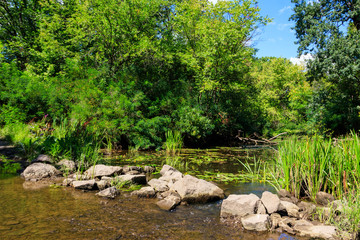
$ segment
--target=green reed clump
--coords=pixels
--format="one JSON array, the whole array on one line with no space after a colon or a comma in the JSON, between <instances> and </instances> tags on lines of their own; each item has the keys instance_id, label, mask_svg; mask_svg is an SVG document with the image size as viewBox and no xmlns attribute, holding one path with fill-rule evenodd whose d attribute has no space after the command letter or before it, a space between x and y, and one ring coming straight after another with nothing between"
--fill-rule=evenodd
<instances>
[{"instance_id":1,"label":"green reed clump","mask_svg":"<svg viewBox=\"0 0 360 240\"><path fill-rule=\"evenodd\" d=\"M295 194L296 197L307 196L314 200L317 192L322 191L328 192L341 199L344 193L357 188L360 175L360 143L358 135L353 133L347 136L342 139L334 141L329 138L324 138L317 136L300 139L293 137L280 144L277 156L275 160L276 164L276 170L273 174L277 187L286 189Z\"/></svg>"},{"instance_id":2,"label":"green reed clump","mask_svg":"<svg viewBox=\"0 0 360 240\"><path fill-rule=\"evenodd\" d=\"M46 121L46 117L38 122L32 122L28 124L19 123L14 123L4 126L0 131L0 135L5 137L5 139L19 147L23 153L23 157L30 161L35 158L38 154L42 153L50 155L55 159L66 158L72 159L76 161L82 161L84 167L94 164L99 158L100 147L103 141L102 137L98 134L91 132L87 129L86 125L76 121L71 122L66 119L63 120L58 123L56 121L50 122Z\"/></svg>"},{"instance_id":3,"label":"green reed clump","mask_svg":"<svg viewBox=\"0 0 360 240\"><path fill-rule=\"evenodd\" d=\"M165 135L166 139L165 144L164 142L164 147L167 153L174 154L179 151L182 148L183 144L183 140L180 131L167 131Z\"/></svg>"}]
</instances>

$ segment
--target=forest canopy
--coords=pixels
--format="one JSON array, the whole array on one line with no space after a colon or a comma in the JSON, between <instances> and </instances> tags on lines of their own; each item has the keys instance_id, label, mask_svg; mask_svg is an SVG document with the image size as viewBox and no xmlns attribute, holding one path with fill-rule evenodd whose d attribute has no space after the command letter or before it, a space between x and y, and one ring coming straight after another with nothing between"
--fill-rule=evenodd
<instances>
[{"instance_id":1,"label":"forest canopy","mask_svg":"<svg viewBox=\"0 0 360 240\"><path fill-rule=\"evenodd\" d=\"M253 42L259 28L264 28L271 20L261 14L255 0L219 1L215 4L206 0L62 0L13 0L0 2L0 39L1 43L0 70L0 126L21 122L26 123L43 119L59 123L65 120L86 125L87 131L104 136L121 147L134 146L141 149L161 147L167 131L179 131L188 147L234 142L234 137L240 130L245 136L255 132L268 136L285 131L298 134L321 132L342 134L353 128L359 128L359 63L358 24L349 24L347 34L336 32L331 10L335 6L325 6L329 11L329 20L323 20L322 31L328 33L327 28L334 30L333 37L307 35L317 23L308 20L311 8L325 3L308 4L304 1L295 1L295 13L292 19L297 22L296 31L301 46L299 51L308 50L316 56L308 71L284 58L256 58ZM335 55L340 44L346 52L339 61ZM341 13L355 19L356 8ZM338 76L331 66L342 68ZM312 51L308 46L316 44L316 50ZM320 43L313 39L321 39Z\"/></svg>"}]
</instances>

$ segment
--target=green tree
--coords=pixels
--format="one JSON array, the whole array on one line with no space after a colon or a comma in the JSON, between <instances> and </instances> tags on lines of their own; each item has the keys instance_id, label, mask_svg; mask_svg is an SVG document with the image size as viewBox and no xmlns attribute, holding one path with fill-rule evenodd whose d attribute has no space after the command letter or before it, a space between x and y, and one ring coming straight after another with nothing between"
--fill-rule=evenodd
<instances>
[{"instance_id":1,"label":"green tree","mask_svg":"<svg viewBox=\"0 0 360 240\"><path fill-rule=\"evenodd\" d=\"M295 4L294 13L290 19L296 22L295 29L299 45L299 54L309 52L314 56L314 60L309 63L308 70L310 80L317 81L317 95L313 106L317 108L315 115L317 121L321 121L326 128L337 133L343 133L352 129L360 129L360 123L359 113L360 107L360 1L356 0L348 1L338 0L334 1L318 0L320 1L292 0Z\"/></svg>"},{"instance_id":2,"label":"green tree","mask_svg":"<svg viewBox=\"0 0 360 240\"><path fill-rule=\"evenodd\" d=\"M32 44L33 44L38 33L37 11L40 9L39 0L11 0L7 1L3 0L0 3L0 40L5 46L4 53L5 57L8 62L15 60L22 71L26 68L26 64L30 61L30 51Z\"/></svg>"}]
</instances>

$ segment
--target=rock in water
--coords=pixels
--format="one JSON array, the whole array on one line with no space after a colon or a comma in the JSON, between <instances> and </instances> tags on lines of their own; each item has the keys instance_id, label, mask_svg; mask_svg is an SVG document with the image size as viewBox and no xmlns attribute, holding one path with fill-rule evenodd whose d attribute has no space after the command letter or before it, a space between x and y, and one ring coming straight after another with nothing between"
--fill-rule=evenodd
<instances>
[{"instance_id":1,"label":"rock in water","mask_svg":"<svg viewBox=\"0 0 360 240\"><path fill-rule=\"evenodd\" d=\"M115 181L123 182L128 181L134 184L146 184L146 176L144 175L121 175L116 177L115 176Z\"/></svg>"},{"instance_id":2,"label":"rock in water","mask_svg":"<svg viewBox=\"0 0 360 240\"><path fill-rule=\"evenodd\" d=\"M57 170L54 166L48 164L42 163L33 163L24 170L23 175L26 181L27 180L39 180L55 176L60 176L61 174L61 172Z\"/></svg>"},{"instance_id":3,"label":"rock in water","mask_svg":"<svg viewBox=\"0 0 360 240\"><path fill-rule=\"evenodd\" d=\"M277 211L280 203L280 200L278 196L274 194L267 191L264 191L262 195L261 200L264 205L266 209L268 214L269 214L273 213Z\"/></svg>"},{"instance_id":4,"label":"rock in water","mask_svg":"<svg viewBox=\"0 0 360 240\"><path fill-rule=\"evenodd\" d=\"M108 188L104 190L103 190L96 194L98 196L110 198L115 198L119 193L119 191L115 188L117 187L112 187Z\"/></svg>"},{"instance_id":5,"label":"rock in water","mask_svg":"<svg viewBox=\"0 0 360 240\"><path fill-rule=\"evenodd\" d=\"M179 196L176 194L170 194L162 200L158 201L157 204L161 209L169 211L173 209L178 205L179 205L181 201L180 196Z\"/></svg>"},{"instance_id":6,"label":"rock in water","mask_svg":"<svg viewBox=\"0 0 360 240\"><path fill-rule=\"evenodd\" d=\"M268 230L270 225L269 220L269 215L265 214L252 214L241 218L241 222L243 226L246 230L255 231L266 231Z\"/></svg>"},{"instance_id":7,"label":"rock in water","mask_svg":"<svg viewBox=\"0 0 360 240\"><path fill-rule=\"evenodd\" d=\"M112 176L116 174L121 174L122 172L122 167L116 166L108 166L100 164L90 167L86 172L85 170L85 175L86 175L91 178L106 176Z\"/></svg>"},{"instance_id":8,"label":"rock in water","mask_svg":"<svg viewBox=\"0 0 360 240\"><path fill-rule=\"evenodd\" d=\"M74 180L71 184L75 189L88 190L93 190L97 188L96 183L96 182L93 178L93 180L75 181Z\"/></svg>"},{"instance_id":9,"label":"rock in water","mask_svg":"<svg viewBox=\"0 0 360 240\"><path fill-rule=\"evenodd\" d=\"M177 181L171 186L170 190L175 191L180 195L182 201L185 201L189 203L203 203L215 200L224 199L224 194L223 190L218 187L214 184L201 179L199 179L190 175L186 175L181 179Z\"/></svg>"},{"instance_id":10,"label":"rock in water","mask_svg":"<svg viewBox=\"0 0 360 240\"><path fill-rule=\"evenodd\" d=\"M167 181L162 180L158 179L152 179L148 182L148 186L149 185L155 189L155 191L160 192L164 192L169 190L169 188L167 184Z\"/></svg>"},{"instance_id":11,"label":"rock in water","mask_svg":"<svg viewBox=\"0 0 360 240\"><path fill-rule=\"evenodd\" d=\"M154 189L151 187L144 187L139 190L135 191L134 191L130 194L133 195L137 196L141 198L151 198L155 197L156 194Z\"/></svg>"},{"instance_id":12,"label":"rock in water","mask_svg":"<svg viewBox=\"0 0 360 240\"><path fill-rule=\"evenodd\" d=\"M232 194L234 195L229 195L228 198L223 201L221 207L221 212L220 214L222 218L232 218L232 217L236 218L240 218L255 213L256 207L258 205L258 201L260 201L259 197L253 194L245 195L238 195Z\"/></svg>"}]
</instances>

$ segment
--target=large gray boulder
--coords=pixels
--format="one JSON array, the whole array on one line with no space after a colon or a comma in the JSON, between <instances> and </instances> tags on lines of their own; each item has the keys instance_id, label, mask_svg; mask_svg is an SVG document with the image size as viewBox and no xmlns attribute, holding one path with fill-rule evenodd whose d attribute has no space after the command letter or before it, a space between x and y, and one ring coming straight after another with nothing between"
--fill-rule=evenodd
<instances>
[{"instance_id":1,"label":"large gray boulder","mask_svg":"<svg viewBox=\"0 0 360 240\"><path fill-rule=\"evenodd\" d=\"M164 192L169 190L169 188L167 184L169 182L159 179L151 179L148 183L151 187L155 189L155 191L160 192Z\"/></svg>"},{"instance_id":2,"label":"large gray boulder","mask_svg":"<svg viewBox=\"0 0 360 240\"><path fill-rule=\"evenodd\" d=\"M267 191L263 192L261 200L261 201L265 207L267 211L268 214L274 213L275 211L276 213L280 204L280 200L278 196L277 195Z\"/></svg>"},{"instance_id":3,"label":"large gray boulder","mask_svg":"<svg viewBox=\"0 0 360 240\"><path fill-rule=\"evenodd\" d=\"M60 161L55 165L59 166L62 171L68 172L72 172L76 171L76 166L75 162L70 160L64 159Z\"/></svg>"},{"instance_id":4,"label":"large gray boulder","mask_svg":"<svg viewBox=\"0 0 360 240\"><path fill-rule=\"evenodd\" d=\"M84 174L91 178L93 178L105 176L111 176L122 173L122 167L116 166L108 166L101 164L90 167Z\"/></svg>"},{"instance_id":5,"label":"large gray boulder","mask_svg":"<svg viewBox=\"0 0 360 240\"><path fill-rule=\"evenodd\" d=\"M114 178L116 183L116 181L123 182L127 182L127 181L133 184L146 184L146 176L142 174L140 175L121 175Z\"/></svg>"},{"instance_id":6,"label":"large gray boulder","mask_svg":"<svg viewBox=\"0 0 360 240\"><path fill-rule=\"evenodd\" d=\"M115 198L119 193L119 192L116 187L109 187L111 188L107 188L103 190L96 194L98 196L110 198Z\"/></svg>"},{"instance_id":7,"label":"large gray boulder","mask_svg":"<svg viewBox=\"0 0 360 240\"><path fill-rule=\"evenodd\" d=\"M25 169L23 173L25 180L30 180L35 181L50 177L59 176L61 175L61 172L57 170L54 166L47 164L38 162L32 164Z\"/></svg>"},{"instance_id":8,"label":"large gray boulder","mask_svg":"<svg viewBox=\"0 0 360 240\"><path fill-rule=\"evenodd\" d=\"M241 218L241 222L243 226L246 230L255 231L266 231L270 228L269 215L265 214L252 214Z\"/></svg>"},{"instance_id":9,"label":"large gray boulder","mask_svg":"<svg viewBox=\"0 0 360 240\"><path fill-rule=\"evenodd\" d=\"M93 179L91 180L74 181L70 184L76 189L87 190L93 190L97 189L96 181Z\"/></svg>"},{"instance_id":10,"label":"large gray boulder","mask_svg":"<svg viewBox=\"0 0 360 240\"><path fill-rule=\"evenodd\" d=\"M201 179L199 179L190 175L186 175L181 179L175 182L170 188L170 190L175 191L180 195L182 201L185 201L189 203L203 203L216 200L223 199L225 196L223 190L218 187L214 184Z\"/></svg>"},{"instance_id":11,"label":"large gray boulder","mask_svg":"<svg viewBox=\"0 0 360 240\"><path fill-rule=\"evenodd\" d=\"M236 195L232 194L234 195L229 195L227 199L223 200L221 207L221 211L220 216L223 218L241 218L248 215L253 214L255 213L256 207L257 205L258 207L258 201L260 201L259 197L253 194L245 195Z\"/></svg>"}]
</instances>

